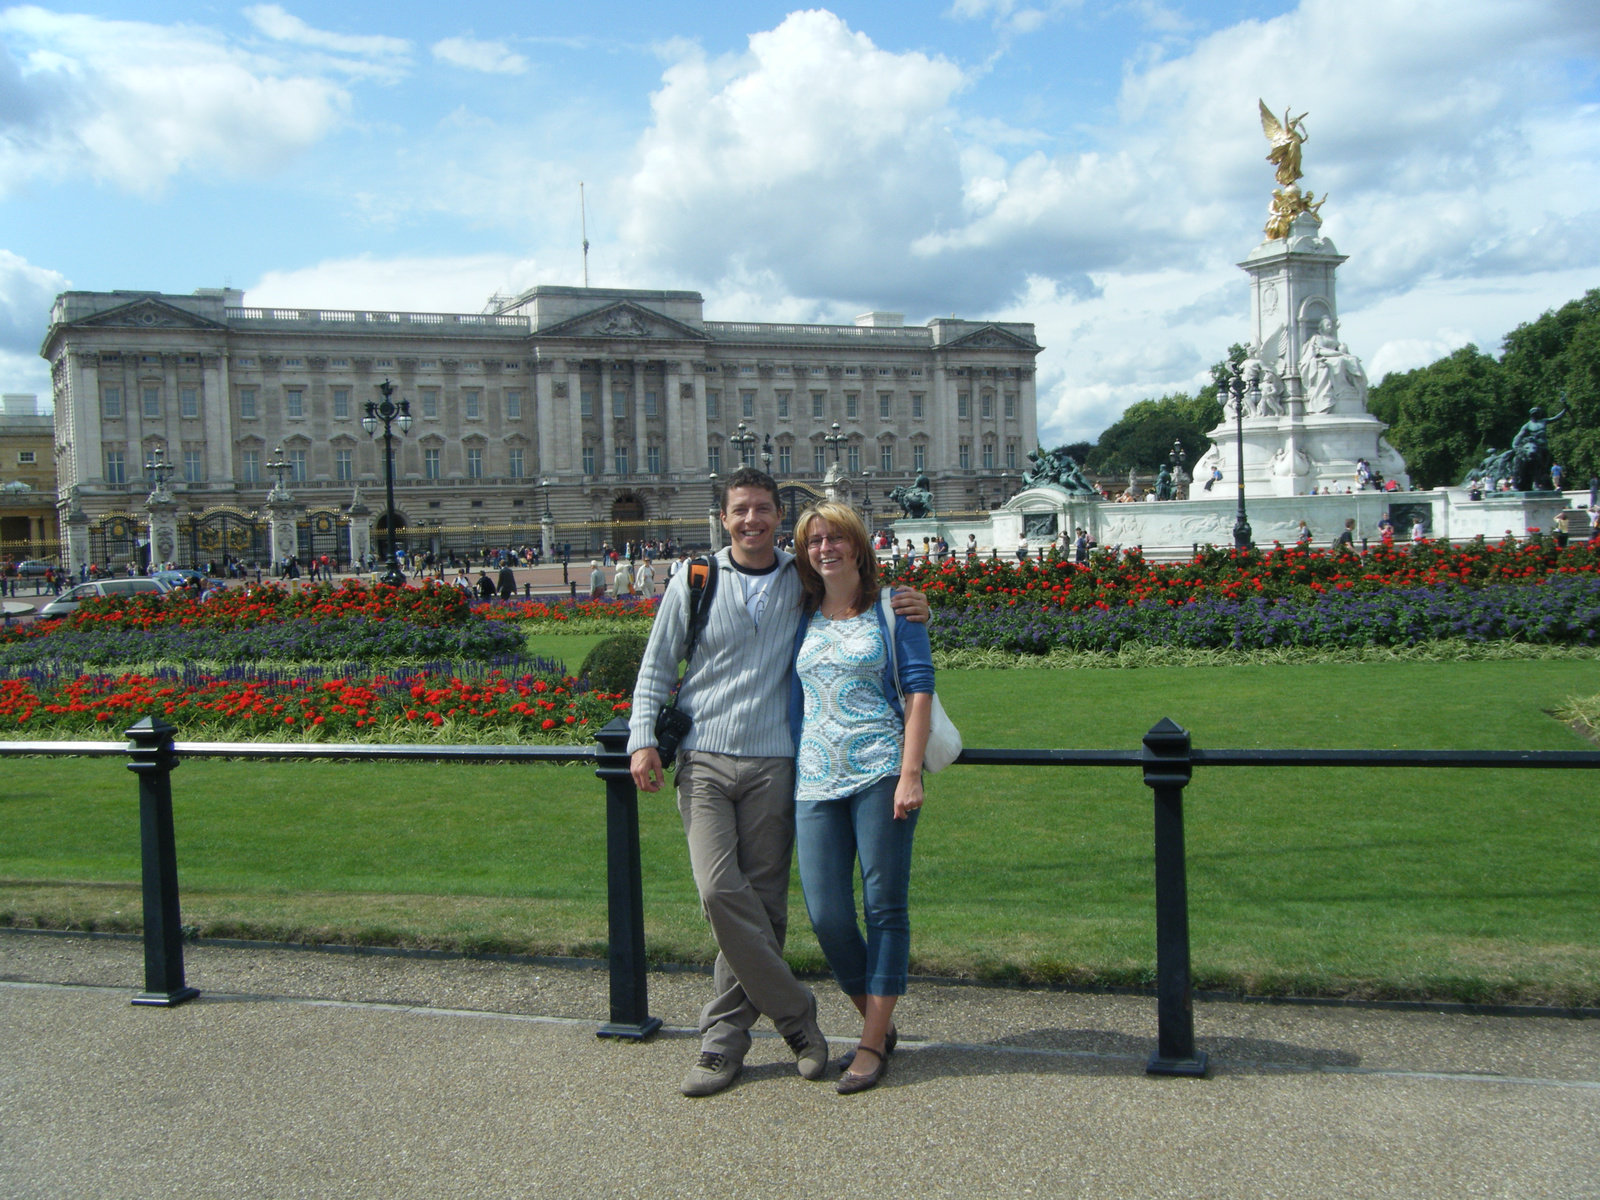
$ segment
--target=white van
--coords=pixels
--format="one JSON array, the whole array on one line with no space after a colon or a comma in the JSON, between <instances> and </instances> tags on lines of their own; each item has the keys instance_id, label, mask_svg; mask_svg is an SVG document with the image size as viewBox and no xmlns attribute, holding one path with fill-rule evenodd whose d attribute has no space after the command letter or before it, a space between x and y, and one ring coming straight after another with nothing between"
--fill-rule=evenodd
<instances>
[{"instance_id":1,"label":"white van","mask_svg":"<svg viewBox=\"0 0 1600 1200\"><path fill-rule=\"evenodd\" d=\"M162 594L169 590L169 586L156 579L136 577L136 578L96 580L77 585L38 610L37 617L42 618L64 617L76 611L80 603L89 599L140 594Z\"/></svg>"}]
</instances>

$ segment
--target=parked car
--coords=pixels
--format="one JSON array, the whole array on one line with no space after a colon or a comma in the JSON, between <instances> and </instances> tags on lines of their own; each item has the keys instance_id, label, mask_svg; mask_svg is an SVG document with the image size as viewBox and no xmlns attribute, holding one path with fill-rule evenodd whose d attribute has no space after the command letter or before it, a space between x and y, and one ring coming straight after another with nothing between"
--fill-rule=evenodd
<instances>
[{"instance_id":1,"label":"parked car","mask_svg":"<svg viewBox=\"0 0 1600 1200\"><path fill-rule=\"evenodd\" d=\"M54 567L54 564L43 560L25 560L17 564L17 575L25 577L43 576Z\"/></svg>"},{"instance_id":2,"label":"parked car","mask_svg":"<svg viewBox=\"0 0 1600 1200\"><path fill-rule=\"evenodd\" d=\"M200 572L190 569L174 569L153 572L150 577L164 583L170 588L174 588L182 586L203 586L206 577Z\"/></svg>"},{"instance_id":3,"label":"parked car","mask_svg":"<svg viewBox=\"0 0 1600 1200\"><path fill-rule=\"evenodd\" d=\"M135 577L128 579L112 579L93 581L76 585L38 610L37 617L42 618L63 617L75 612L81 603L89 599L140 594L161 594L170 590L170 586L154 578Z\"/></svg>"}]
</instances>

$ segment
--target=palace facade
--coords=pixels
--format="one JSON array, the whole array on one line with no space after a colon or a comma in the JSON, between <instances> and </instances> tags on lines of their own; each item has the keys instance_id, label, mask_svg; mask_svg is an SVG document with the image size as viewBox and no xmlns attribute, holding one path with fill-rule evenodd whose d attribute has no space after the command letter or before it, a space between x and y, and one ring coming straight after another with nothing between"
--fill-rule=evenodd
<instances>
[{"instance_id":1,"label":"palace facade","mask_svg":"<svg viewBox=\"0 0 1600 1200\"><path fill-rule=\"evenodd\" d=\"M836 486L861 506L891 512L885 492L926 473L942 513L987 508L1021 469L1036 440L1035 358L1040 351L1032 324L940 319L908 328L897 314L873 313L848 326L706 321L700 293L539 286L517 297L497 298L481 315L246 307L239 291L202 288L190 296L140 292L65 292L56 299L42 353L52 366L60 520L137 519L152 484L144 466L161 452L182 521L225 510L254 521L278 475L306 513L342 513L358 486L384 528L382 444L364 434L360 420L387 380L415 419L395 450L396 525L411 541L503 543L550 513L556 525L587 530L640 523L705 528L714 480L745 462L768 467L794 496L816 495L834 462Z\"/></svg>"}]
</instances>

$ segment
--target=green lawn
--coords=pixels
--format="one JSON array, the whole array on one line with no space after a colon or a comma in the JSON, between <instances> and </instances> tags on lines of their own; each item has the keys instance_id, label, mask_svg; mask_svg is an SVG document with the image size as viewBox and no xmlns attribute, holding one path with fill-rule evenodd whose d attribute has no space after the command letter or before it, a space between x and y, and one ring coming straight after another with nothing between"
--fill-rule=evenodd
<instances>
[{"instance_id":1,"label":"green lawn","mask_svg":"<svg viewBox=\"0 0 1600 1200\"><path fill-rule=\"evenodd\" d=\"M1187 807L1193 954L1197 985L1333 994L1598 1002L1600 984L1600 788L1579 772L1216 769L1197 772ZM606 938L602 785L582 767L312 764L252 765L193 761L173 776L185 921L214 933L598 954ZM946 671L940 693L970 746L1134 747L1148 726L1168 715L1191 730L1197 746L1586 748L1590 745L1546 713L1570 696L1600 693L1600 663L1539 661L1072 671ZM914 970L1062 981L1140 982L1153 973L1151 800L1135 769L955 768L930 778L913 881ZM120 762L18 759L0 804L0 921L130 929L139 919L135 781ZM694 896L675 807L665 794L641 799L647 930L651 955L664 960L705 960L713 952ZM796 888L790 951L798 966L821 966Z\"/></svg>"}]
</instances>

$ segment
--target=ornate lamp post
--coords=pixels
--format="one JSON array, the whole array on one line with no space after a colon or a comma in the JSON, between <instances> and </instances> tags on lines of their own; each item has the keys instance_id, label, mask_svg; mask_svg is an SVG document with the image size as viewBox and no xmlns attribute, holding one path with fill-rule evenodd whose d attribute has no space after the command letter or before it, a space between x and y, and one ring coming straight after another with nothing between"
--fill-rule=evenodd
<instances>
[{"instance_id":1,"label":"ornate lamp post","mask_svg":"<svg viewBox=\"0 0 1600 1200\"><path fill-rule=\"evenodd\" d=\"M708 472L708 479L710 491L710 503L708 511L708 543L713 553L720 548L721 527L719 519L720 507L718 500L717 484L719 476L716 471Z\"/></svg>"},{"instance_id":2,"label":"ornate lamp post","mask_svg":"<svg viewBox=\"0 0 1600 1200\"><path fill-rule=\"evenodd\" d=\"M1235 374L1229 390L1235 410L1236 426L1237 470L1238 475L1237 492L1238 499L1236 521L1233 532L1236 549L1248 549L1252 541L1252 530L1247 518L1245 492L1242 431L1243 402L1245 387L1244 380Z\"/></svg>"},{"instance_id":3,"label":"ornate lamp post","mask_svg":"<svg viewBox=\"0 0 1600 1200\"><path fill-rule=\"evenodd\" d=\"M839 422L833 422L831 426L831 432L823 437L823 441L832 447L834 463L837 467L839 461L840 447L848 441L848 435L843 434Z\"/></svg>"},{"instance_id":4,"label":"ornate lamp post","mask_svg":"<svg viewBox=\"0 0 1600 1200\"><path fill-rule=\"evenodd\" d=\"M543 498L544 508L543 515L544 519L548 520L552 519L552 513L549 502L549 495L550 481L548 477L544 477L539 481L543 492Z\"/></svg>"},{"instance_id":5,"label":"ornate lamp post","mask_svg":"<svg viewBox=\"0 0 1600 1200\"><path fill-rule=\"evenodd\" d=\"M867 530L870 538L873 533L872 504L872 492L871 487L872 473L871 469L864 469L862 473L864 497L864 506Z\"/></svg>"},{"instance_id":6,"label":"ornate lamp post","mask_svg":"<svg viewBox=\"0 0 1600 1200\"><path fill-rule=\"evenodd\" d=\"M727 438L730 443L738 446L740 465L753 465L754 457L753 451L749 449L758 440L758 435L748 430L745 422L741 421L737 426L737 432Z\"/></svg>"},{"instance_id":7,"label":"ornate lamp post","mask_svg":"<svg viewBox=\"0 0 1600 1200\"><path fill-rule=\"evenodd\" d=\"M145 476L153 481L152 494L165 491L167 482L175 471L175 466L165 460L163 447L156 444L144 465Z\"/></svg>"},{"instance_id":8,"label":"ornate lamp post","mask_svg":"<svg viewBox=\"0 0 1600 1200\"><path fill-rule=\"evenodd\" d=\"M392 400L394 387L386 377L379 389L382 395L382 402L368 401L365 405L365 415L361 423L369 436L375 436L380 422L383 430L384 462L386 489L386 526L389 569L382 578L383 582L402 587L406 578L399 569L396 536L396 516L394 500L394 469L392 443L392 427L398 425L402 436L408 431L412 422L408 401L403 399L396 403Z\"/></svg>"},{"instance_id":9,"label":"ornate lamp post","mask_svg":"<svg viewBox=\"0 0 1600 1200\"><path fill-rule=\"evenodd\" d=\"M774 454L770 432L764 435L764 441L761 452L761 456L763 463L763 470L770 476Z\"/></svg>"}]
</instances>

